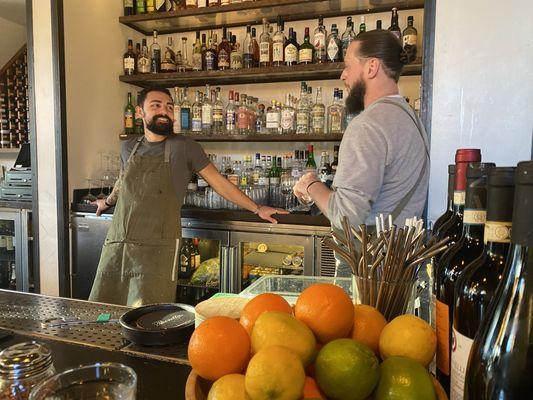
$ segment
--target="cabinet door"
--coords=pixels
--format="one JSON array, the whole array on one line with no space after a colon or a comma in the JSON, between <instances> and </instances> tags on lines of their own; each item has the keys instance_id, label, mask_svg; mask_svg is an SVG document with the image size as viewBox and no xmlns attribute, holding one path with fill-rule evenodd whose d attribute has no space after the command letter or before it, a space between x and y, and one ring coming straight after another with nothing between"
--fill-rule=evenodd
<instances>
[{"instance_id":1,"label":"cabinet door","mask_svg":"<svg viewBox=\"0 0 533 400\"><path fill-rule=\"evenodd\" d=\"M27 268L24 268L22 261L21 242L20 213L16 212L0 212L0 289L19 290L28 290L24 283L27 279Z\"/></svg>"},{"instance_id":2,"label":"cabinet door","mask_svg":"<svg viewBox=\"0 0 533 400\"><path fill-rule=\"evenodd\" d=\"M111 223L111 219L97 218L74 217L72 223L72 268L71 272L72 292L72 297L85 300L88 299L94 280L105 238Z\"/></svg>"}]
</instances>

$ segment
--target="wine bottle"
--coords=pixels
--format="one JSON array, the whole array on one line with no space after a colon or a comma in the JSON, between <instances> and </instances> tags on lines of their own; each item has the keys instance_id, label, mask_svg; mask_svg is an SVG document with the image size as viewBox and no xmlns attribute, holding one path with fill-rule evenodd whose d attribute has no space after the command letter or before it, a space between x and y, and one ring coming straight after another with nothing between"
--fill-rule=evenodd
<instances>
[{"instance_id":1,"label":"wine bottle","mask_svg":"<svg viewBox=\"0 0 533 400\"><path fill-rule=\"evenodd\" d=\"M438 235L439 229L450 219L453 214L453 202L454 188L455 170L455 166L456 165L452 164L448 166L448 196L447 200L448 204L448 208L435 222L432 229L434 235Z\"/></svg>"},{"instance_id":2,"label":"wine bottle","mask_svg":"<svg viewBox=\"0 0 533 400\"><path fill-rule=\"evenodd\" d=\"M533 161L526 161L518 164L515 176L515 191L513 209L513 228L511 236L511 247L503 278L498 288L486 319L482 323L480 330L474 341L469 359L465 381L465 400L518 399L530 399L533 392L532 370L533 366L533 326L532 322L533 286Z\"/></svg>"},{"instance_id":3,"label":"wine bottle","mask_svg":"<svg viewBox=\"0 0 533 400\"><path fill-rule=\"evenodd\" d=\"M454 287L458 276L462 271L464 266L478 257L483 249L483 232L486 215L487 176L489 169L495 165L491 163L469 163L467 171L466 197L463 220L463 233L456 243L447 249L436 265L436 322L437 344L437 377L445 390L449 394L450 372L451 327L455 300Z\"/></svg>"},{"instance_id":4,"label":"wine bottle","mask_svg":"<svg viewBox=\"0 0 533 400\"><path fill-rule=\"evenodd\" d=\"M505 262L509 251L514 191L514 167L491 168L488 178L487 201L487 219L484 230L484 249L482 255L465 267L456 284L456 300L453 319L453 344L451 359L451 381L450 386L451 400L462 400L464 391L464 379L469 355L475 334L477 333L504 272Z\"/></svg>"}]
</instances>

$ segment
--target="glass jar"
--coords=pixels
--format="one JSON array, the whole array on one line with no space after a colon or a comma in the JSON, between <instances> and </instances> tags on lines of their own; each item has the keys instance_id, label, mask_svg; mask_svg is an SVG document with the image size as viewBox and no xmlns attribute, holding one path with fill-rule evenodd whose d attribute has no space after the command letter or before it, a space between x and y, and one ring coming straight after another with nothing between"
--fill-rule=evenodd
<instances>
[{"instance_id":1,"label":"glass jar","mask_svg":"<svg viewBox=\"0 0 533 400\"><path fill-rule=\"evenodd\" d=\"M28 399L32 388L41 382L55 374L51 353L50 349L44 344L33 341L19 343L9 347L0 352L0 400L24 400Z\"/></svg>"}]
</instances>

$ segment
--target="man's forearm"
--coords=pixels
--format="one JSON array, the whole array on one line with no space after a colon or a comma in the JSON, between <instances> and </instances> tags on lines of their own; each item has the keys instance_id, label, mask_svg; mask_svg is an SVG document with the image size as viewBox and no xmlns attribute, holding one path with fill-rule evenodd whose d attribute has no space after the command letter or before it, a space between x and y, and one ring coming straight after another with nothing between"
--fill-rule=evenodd
<instances>
[{"instance_id":1,"label":"man's forearm","mask_svg":"<svg viewBox=\"0 0 533 400\"><path fill-rule=\"evenodd\" d=\"M332 193L331 189L329 189L326 185L321 182L317 182L308 187L308 192L309 196L314 200L316 206L321 210L323 214L327 215L328 205L329 199Z\"/></svg>"},{"instance_id":2,"label":"man's forearm","mask_svg":"<svg viewBox=\"0 0 533 400\"><path fill-rule=\"evenodd\" d=\"M120 189L122 182L122 177L121 173L119 177L116 181L111 192L106 199L106 203L111 206L116 204L120 190Z\"/></svg>"}]
</instances>

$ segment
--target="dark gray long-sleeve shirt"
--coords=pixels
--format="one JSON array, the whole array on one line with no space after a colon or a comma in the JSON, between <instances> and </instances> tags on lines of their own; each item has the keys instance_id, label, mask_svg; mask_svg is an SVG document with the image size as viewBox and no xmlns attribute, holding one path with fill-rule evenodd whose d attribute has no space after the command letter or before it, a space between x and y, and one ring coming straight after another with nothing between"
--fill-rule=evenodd
<instances>
[{"instance_id":1,"label":"dark gray long-sleeve shirt","mask_svg":"<svg viewBox=\"0 0 533 400\"><path fill-rule=\"evenodd\" d=\"M401 96L389 96L385 98L399 104L404 110L394 105L376 101L351 121L344 134L340 147L337 171L332 186L333 192L330 197L326 214L334 229L341 229L341 216L347 216L354 228L363 223L374 225L375 217L381 213L385 215L390 214L418 181L426 156L427 136L422 127L423 139L415 124L406 111L417 118L407 102ZM397 225L403 225L406 218L422 215L427 195L429 175L429 160L427 160L425 170L416 189L405 207L394 221Z\"/></svg>"}]
</instances>

